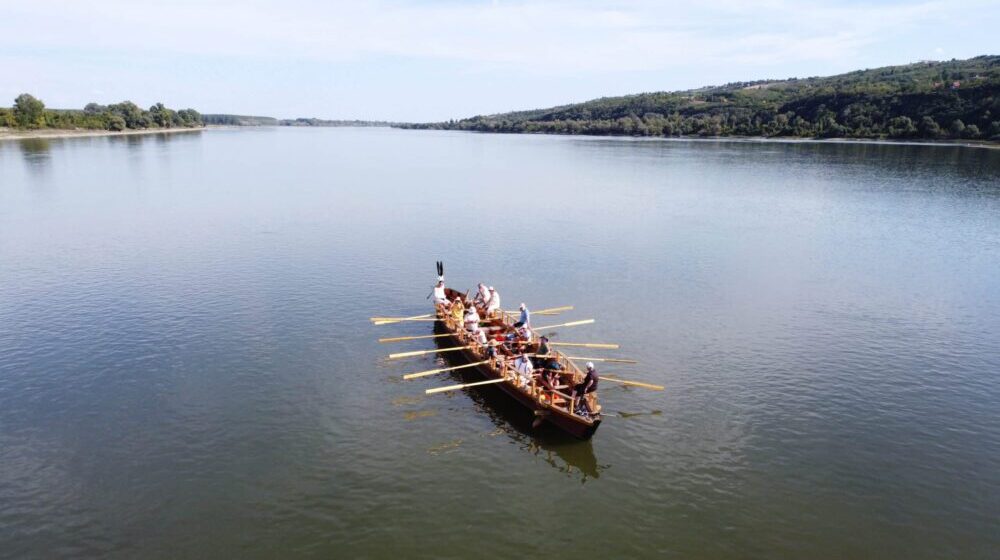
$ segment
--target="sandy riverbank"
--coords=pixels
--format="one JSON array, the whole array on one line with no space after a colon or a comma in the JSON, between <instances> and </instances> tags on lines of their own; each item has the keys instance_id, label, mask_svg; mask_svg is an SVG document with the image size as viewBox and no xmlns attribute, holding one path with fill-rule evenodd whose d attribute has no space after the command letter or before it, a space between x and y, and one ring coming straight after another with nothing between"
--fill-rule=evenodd
<instances>
[{"instance_id":1,"label":"sandy riverbank","mask_svg":"<svg viewBox=\"0 0 1000 560\"><path fill-rule=\"evenodd\" d=\"M19 130L0 127L0 140L18 140L40 138L61 138L107 136L119 136L200 132L213 129L228 128L220 126L205 126L207 127L193 128L149 129L139 130L113 131L89 129L53 129Z\"/></svg>"}]
</instances>

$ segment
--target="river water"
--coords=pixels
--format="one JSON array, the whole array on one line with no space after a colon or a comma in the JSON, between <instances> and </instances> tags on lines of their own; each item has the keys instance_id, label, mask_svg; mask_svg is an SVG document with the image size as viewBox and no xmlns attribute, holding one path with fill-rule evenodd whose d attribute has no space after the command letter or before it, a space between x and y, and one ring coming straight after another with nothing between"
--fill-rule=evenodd
<instances>
[{"instance_id":1,"label":"river water","mask_svg":"<svg viewBox=\"0 0 1000 560\"><path fill-rule=\"evenodd\" d=\"M639 140L360 129L258 129L153 136L0 142L0 557L207 558L219 557L490 558L549 555L554 558L996 558L1000 540L1000 151L950 146ZM373 327L368 316L427 314L435 260L444 260L448 284L463 290L482 280L499 288L507 308L573 305L575 310L536 324L595 318L596 324L558 330L556 341L620 342L621 350L579 350L575 355L634 358L639 365L606 364L602 372L667 386L663 393L601 384L606 419L589 443L530 433L493 390L423 396L423 389L457 382L457 374L404 382L401 374L449 363L430 356L387 362L389 352L435 348L426 340L379 345L378 337L429 334L431 322Z\"/></svg>"}]
</instances>

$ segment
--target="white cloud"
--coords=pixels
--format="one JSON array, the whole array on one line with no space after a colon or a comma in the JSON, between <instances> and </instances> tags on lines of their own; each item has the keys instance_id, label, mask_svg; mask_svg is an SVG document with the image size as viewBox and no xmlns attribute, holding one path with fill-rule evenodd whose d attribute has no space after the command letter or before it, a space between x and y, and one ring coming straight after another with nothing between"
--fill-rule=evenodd
<instances>
[{"instance_id":1,"label":"white cloud","mask_svg":"<svg viewBox=\"0 0 1000 560\"><path fill-rule=\"evenodd\" d=\"M76 1L38 0L11 7L0 26L0 44L8 49L72 49L87 52L110 53L124 51L165 55L248 57L286 57L338 61L376 55L412 58L456 60L487 64L514 65L531 72L643 71L728 60L759 64L815 59L824 60L854 57L862 48L888 39L913 25L929 21L941 21L956 10L971 13L979 2L952 2L930 1L884 5L854 5L846 7L827 1L800 2L777 0L756 3L720 0L709 3L634 1L618 3L560 1L469 3L362 2L356 3L234 1L161 3L130 0ZM46 21L44 26L26 25L33 21Z\"/></svg>"}]
</instances>

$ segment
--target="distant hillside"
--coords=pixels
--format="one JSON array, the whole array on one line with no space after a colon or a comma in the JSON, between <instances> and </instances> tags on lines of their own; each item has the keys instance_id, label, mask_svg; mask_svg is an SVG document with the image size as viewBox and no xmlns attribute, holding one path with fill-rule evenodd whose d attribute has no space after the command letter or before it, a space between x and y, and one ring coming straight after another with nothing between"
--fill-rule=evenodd
<instances>
[{"instance_id":1,"label":"distant hillside","mask_svg":"<svg viewBox=\"0 0 1000 560\"><path fill-rule=\"evenodd\" d=\"M1000 140L1000 56L982 56L970 59L941 62L930 61L853 72L836 76L734 83L685 91L649 93L600 99L552 108L473 117L450 122L398 125L402 128L463 130L488 132L655 136L709 136L932 139L949 138Z\"/></svg>"},{"instance_id":2,"label":"distant hillside","mask_svg":"<svg viewBox=\"0 0 1000 560\"><path fill-rule=\"evenodd\" d=\"M331 127L367 127L390 126L394 123L379 121L349 120L328 120L313 118L297 118L295 119L283 119L278 122L282 126L308 126Z\"/></svg>"},{"instance_id":3,"label":"distant hillside","mask_svg":"<svg viewBox=\"0 0 1000 560\"><path fill-rule=\"evenodd\" d=\"M328 120L313 118L279 119L271 117L222 114L203 114L202 118L205 124L214 125L245 126L307 126L330 127L343 127L356 126L360 127L375 126L389 126L393 123L378 121L348 120Z\"/></svg>"}]
</instances>

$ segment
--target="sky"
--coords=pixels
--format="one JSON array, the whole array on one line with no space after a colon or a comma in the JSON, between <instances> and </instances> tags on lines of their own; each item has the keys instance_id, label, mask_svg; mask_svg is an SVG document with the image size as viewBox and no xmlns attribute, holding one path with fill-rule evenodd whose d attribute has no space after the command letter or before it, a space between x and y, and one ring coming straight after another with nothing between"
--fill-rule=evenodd
<instances>
[{"instance_id":1,"label":"sky","mask_svg":"<svg viewBox=\"0 0 1000 560\"><path fill-rule=\"evenodd\" d=\"M451 1L187 0L0 0L0 105L27 91L54 108L82 108L87 102L111 103L129 99L146 108L159 101L175 109L191 107L205 113L426 122L572 103L600 97L652 91L677 90L755 79L818 76L895 64L999 54L1000 4L997 0L863 1L802 0L618 1L582 0L504 1Z\"/></svg>"}]
</instances>

